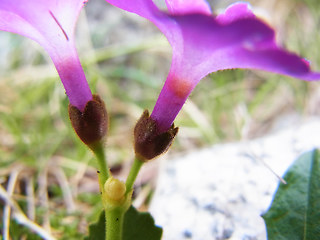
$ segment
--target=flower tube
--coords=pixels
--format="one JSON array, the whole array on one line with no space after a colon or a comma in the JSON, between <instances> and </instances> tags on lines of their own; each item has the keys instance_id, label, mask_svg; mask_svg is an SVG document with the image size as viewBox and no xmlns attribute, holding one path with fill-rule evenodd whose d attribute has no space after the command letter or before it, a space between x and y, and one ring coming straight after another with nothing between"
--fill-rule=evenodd
<instances>
[{"instance_id":1,"label":"flower tube","mask_svg":"<svg viewBox=\"0 0 320 240\"><path fill-rule=\"evenodd\" d=\"M50 56L55 66L60 77L71 105L83 111L88 101L93 99L92 95L79 60L74 41L74 29L79 14L86 1L82 0L30 0L26 1L22 0L0 0L0 30L6 31L22 35L34 40L40 44L47 52Z\"/></svg>"},{"instance_id":2,"label":"flower tube","mask_svg":"<svg viewBox=\"0 0 320 240\"><path fill-rule=\"evenodd\" d=\"M135 13L153 22L163 33L167 38L172 48L172 61L170 70L163 88L156 103L150 118L156 121L158 134L168 131L171 127L174 120L192 91L202 78L208 74L220 70L239 68L258 69L285 75L308 81L320 80L320 73L311 71L308 62L295 54L287 51L276 44L274 30L261 20L256 17L249 8L248 4L242 2L231 5L221 15L213 16L205 0L166 0L168 11L162 11L150 0L106 0L111 4L130 12Z\"/></svg>"}]
</instances>

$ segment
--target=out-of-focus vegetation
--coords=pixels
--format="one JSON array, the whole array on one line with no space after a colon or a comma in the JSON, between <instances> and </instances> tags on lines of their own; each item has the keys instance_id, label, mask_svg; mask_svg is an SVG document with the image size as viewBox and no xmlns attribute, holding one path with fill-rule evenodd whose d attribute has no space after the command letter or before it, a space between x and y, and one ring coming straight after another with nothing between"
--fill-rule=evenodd
<instances>
[{"instance_id":1,"label":"out-of-focus vegetation","mask_svg":"<svg viewBox=\"0 0 320 240\"><path fill-rule=\"evenodd\" d=\"M59 239L79 239L81 235L86 233L88 222L95 220L101 208L97 177L95 170L97 165L92 154L78 139L74 133L69 122L67 112L68 101L53 65L47 54L35 43L25 38L8 33L0 32L0 215L0 226L2 230L6 214L3 198L5 193L12 193L12 200L17 203L30 222L36 222ZM152 110L170 66L170 46L153 25L143 19L111 7L103 1L92 0L87 5L79 20L77 30L78 50L88 80L94 92L99 93L106 103L110 118L110 128L106 147L108 159L113 171L119 172L120 176L127 170L127 165L133 157L132 142L132 128L144 109ZM168 155L227 141L233 141L260 136L279 126L280 119L287 119L283 122L292 121L287 116L307 116L319 113L318 109L320 96L318 83L309 83L286 77L259 71L233 70L211 74L198 85L176 120L176 125L181 127L179 134ZM277 30L278 41L289 49L307 57L314 69L320 69L320 55L318 51L320 44L320 5L318 0L289 0L277 1L257 0L251 2L254 10ZM41 239L35 234L31 234L32 227L20 227L15 220L10 220L10 231L12 239ZM213 9L218 10L235 1L211 1ZM150 192L144 191L145 199L149 200Z\"/></svg>"}]
</instances>

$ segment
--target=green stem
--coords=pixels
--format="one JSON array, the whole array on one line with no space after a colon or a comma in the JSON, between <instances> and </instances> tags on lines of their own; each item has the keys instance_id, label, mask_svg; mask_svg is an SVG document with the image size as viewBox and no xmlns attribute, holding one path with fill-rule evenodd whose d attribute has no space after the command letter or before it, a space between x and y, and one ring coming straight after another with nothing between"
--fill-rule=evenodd
<instances>
[{"instance_id":1,"label":"green stem","mask_svg":"<svg viewBox=\"0 0 320 240\"><path fill-rule=\"evenodd\" d=\"M106 240L122 240L122 233L124 217L126 210L126 208L120 207L114 209L107 211L108 210L105 211L106 221Z\"/></svg>"},{"instance_id":2,"label":"green stem","mask_svg":"<svg viewBox=\"0 0 320 240\"><path fill-rule=\"evenodd\" d=\"M138 159L140 158L136 157L135 158L133 164L131 168L128 176L126 182L126 194L132 190L134 183L139 172L144 162Z\"/></svg>"},{"instance_id":3,"label":"green stem","mask_svg":"<svg viewBox=\"0 0 320 240\"><path fill-rule=\"evenodd\" d=\"M109 168L108 168L106 159L103 144L101 143L97 143L92 149L98 161L99 169L99 179L100 185L102 188L105 182L106 182L110 175Z\"/></svg>"}]
</instances>

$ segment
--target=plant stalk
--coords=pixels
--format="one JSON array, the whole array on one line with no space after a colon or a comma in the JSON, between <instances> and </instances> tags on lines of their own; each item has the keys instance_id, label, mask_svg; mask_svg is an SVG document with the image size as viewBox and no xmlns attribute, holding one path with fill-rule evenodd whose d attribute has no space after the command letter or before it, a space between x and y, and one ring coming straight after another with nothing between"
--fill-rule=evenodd
<instances>
[{"instance_id":1,"label":"plant stalk","mask_svg":"<svg viewBox=\"0 0 320 240\"><path fill-rule=\"evenodd\" d=\"M108 168L106 159L103 144L101 143L97 143L92 149L98 161L99 169L98 173L99 175L99 183L102 188L104 184L110 176L109 168Z\"/></svg>"},{"instance_id":2,"label":"plant stalk","mask_svg":"<svg viewBox=\"0 0 320 240\"><path fill-rule=\"evenodd\" d=\"M144 162L140 160L138 159L140 158L135 157L134 161L127 178L126 183L126 194L132 190L134 183L139 172Z\"/></svg>"},{"instance_id":3,"label":"plant stalk","mask_svg":"<svg viewBox=\"0 0 320 240\"><path fill-rule=\"evenodd\" d=\"M106 240L122 240L123 225L125 212L126 212L126 209L124 208L118 207L120 208L116 208L110 211L105 211L106 217Z\"/></svg>"}]
</instances>

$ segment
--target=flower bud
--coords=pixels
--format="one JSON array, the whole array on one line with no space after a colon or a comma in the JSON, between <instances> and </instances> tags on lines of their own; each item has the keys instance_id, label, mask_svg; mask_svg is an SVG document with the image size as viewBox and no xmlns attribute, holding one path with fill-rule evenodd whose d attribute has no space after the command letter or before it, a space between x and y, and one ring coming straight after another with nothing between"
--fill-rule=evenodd
<instances>
[{"instance_id":1,"label":"flower bud","mask_svg":"<svg viewBox=\"0 0 320 240\"><path fill-rule=\"evenodd\" d=\"M158 128L156 121L149 116L149 113L146 109L138 121L136 125L134 130L135 152L137 156L140 160L145 162L154 158L160 155L168 150L172 143L174 138L178 132L178 128L175 128L173 124L168 131L161 133Z\"/></svg>"},{"instance_id":2,"label":"flower bud","mask_svg":"<svg viewBox=\"0 0 320 240\"><path fill-rule=\"evenodd\" d=\"M104 190L106 195L110 200L118 202L124 199L126 190L126 186L125 183L115 178L111 177L105 182L104 186Z\"/></svg>"},{"instance_id":3,"label":"flower bud","mask_svg":"<svg viewBox=\"0 0 320 240\"><path fill-rule=\"evenodd\" d=\"M94 148L95 144L101 142L105 136L107 132L108 126L108 118L106 109L103 100L97 95L93 95L93 100L88 101L83 111L79 111L81 110L70 104L68 109L69 113L69 116L72 126L79 137L83 142L91 148Z\"/></svg>"}]
</instances>

